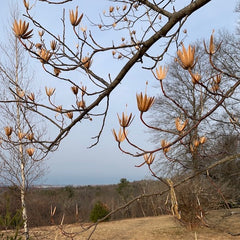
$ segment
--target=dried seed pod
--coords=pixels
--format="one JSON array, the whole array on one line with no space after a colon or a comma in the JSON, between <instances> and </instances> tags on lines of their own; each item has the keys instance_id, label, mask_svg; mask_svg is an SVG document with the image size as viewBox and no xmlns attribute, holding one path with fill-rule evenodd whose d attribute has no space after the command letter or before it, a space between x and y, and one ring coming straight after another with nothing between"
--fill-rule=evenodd
<instances>
[{"instance_id":1,"label":"dried seed pod","mask_svg":"<svg viewBox=\"0 0 240 240\"><path fill-rule=\"evenodd\" d=\"M31 157L34 153L35 149L33 148L27 148L26 150L27 154Z\"/></svg>"},{"instance_id":2,"label":"dried seed pod","mask_svg":"<svg viewBox=\"0 0 240 240\"><path fill-rule=\"evenodd\" d=\"M149 154L145 154L143 155L145 162L149 165L151 165L153 162L155 158L155 156L151 153Z\"/></svg>"},{"instance_id":3,"label":"dried seed pod","mask_svg":"<svg viewBox=\"0 0 240 240\"><path fill-rule=\"evenodd\" d=\"M32 101L34 102L35 98L35 94L34 93L30 93L27 97Z\"/></svg>"},{"instance_id":4,"label":"dried seed pod","mask_svg":"<svg viewBox=\"0 0 240 240\"><path fill-rule=\"evenodd\" d=\"M66 115L69 119L72 119L73 117L73 112L67 112Z\"/></svg>"},{"instance_id":5,"label":"dried seed pod","mask_svg":"<svg viewBox=\"0 0 240 240\"><path fill-rule=\"evenodd\" d=\"M134 117L132 117L132 113L128 116L127 114L123 112L122 114L122 118L118 117L120 116L118 115L117 114L120 126L124 128L128 127L131 123L133 121Z\"/></svg>"},{"instance_id":6,"label":"dried seed pod","mask_svg":"<svg viewBox=\"0 0 240 240\"><path fill-rule=\"evenodd\" d=\"M191 47L190 44L187 51L185 47L183 43L182 45L182 51L179 49L177 53L179 60L179 62L182 68L186 69L184 70L191 69L195 66L195 47Z\"/></svg>"},{"instance_id":7,"label":"dried seed pod","mask_svg":"<svg viewBox=\"0 0 240 240\"><path fill-rule=\"evenodd\" d=\"M21 141L25 136L26 134L23 133L23 132L18 132L18 137Z\"/></svg>"},{"instance_id":8,"label":"dried seed pod","mask_svg":"<svg viewBox=\"0 0 240 240\"><path fill-rule=\"evenodd\" d=\"M201 75L197 73L196 74L192 74L192 80L193 84L195 84L199 83L199 82L201 79Z\"/></svg>"},{"instance_id":9,"label":"dried seed pod","mask_svg":"<svg viewBox=\"0 0 240 240\"><path fill-rule=\"evenodd\" d=\"M128 132L124 131L126 132L122 131L122 128L120 128L117 136L115 129L112 130L114 136L116 141L119 142L119 143L124 141L126 137L127 133Z\"/></svg>"},{"instance_id":10,"label":"dried seed pod","mask_svg":"<svg viewBox=\"0 0 240 240\"><path fill-rule=\"evenodd\" d=\"M142 91L140 94L136 94L138 108L140 112L146 112L150 109L154 102L155 98L153 97L148 97L146 93L145 93L143 97Z\"/></svg>"},{"instance_id":11,"label":"dried seed pod","mask_svg":"<svg viewBox=\"0 0 240 240\"><path fill-rule=\"evenodd\" d=\"M46 94L49 98L50 97L54 94L55 90L55 88L49 88L45 87Z\"/></svg>"},{"instance_id":12,"label":"dried seed pod","mask_svg":"<svg viewBox=\"0 0 240 240\"><path fill-rule=\"evenodd\" d=\"M165 140L162 140L161 143L161 145L163 149L164 154L166 154L168 151L169 153L170 147L166 147L170 144Z\"/></svg>"},{"instance_id":13,"label":"dried seed pod","mask_svg":"<svg viewBox=\"0 0 240 240\"><path fill-rule=\"evenodd\" d=\"M71 88L72 92L76 95L78 94L78 87L76 86L72 86Z\"/></svg>"},{"instance_id":14,"label":"dried seed pod","mask_svg":"<svg viewBox=\"0 0 240 240\"><path fill-rule=\"evenodd\" d=\"M58 68L54 67L54 72L55 76L59 76L59 75L61 72L62 71Z\"/></svg>"},{"instance_id":15,"label":"dried seed pod","mask_svg":"<svg viewBox=\"0 0 240 240\"><path fill-rule=\"evenodd\" d=\"M50 46L53 51L55 51L57 46L57 41L56 40L52 40L50 43Z\"/></svg>"},{"instance_id":16,"label":"dried seed pod","mask_svg":"<svg viewBox=\"0 0 240 240\"><path fill-rule=\"evenodd\" d=\"M77 6L74 14L73 10L70 10L69 15L70 17L70 21L72 25L72 26L76 27L74 26L78 26L82 19L83 15L82 13L79 18L78 15L78 8Z\"/></svg>"},{"instance_id":17,"label":"dried seed pod","mask_svg":"<svg viewBox=\"0 0 240 240\"><path fill-rule=\"evenodd\" d=\"M45 49L41 49L39 53L41 63L45 64L46 63L49 61L52 55L53 54L49 51Z\"/></svg>"},{"instance_id":18,"label":"dried seed pod","mask_svg":"<svg viewBox=\"0 0 240 240\"><path fill-rule=\"evenodd\" d=\"M91 61L90 58L86 56L87 57L82 58L82 62L84 67L87 69L89 69L92 63L92 59Z\"/></svg>"},{"instance_id":19,"label":"dried seed pod","mask_svg":"<svg viewBox=\"0 0 240 240\"><path fill-rule=\"evenodd\" d=\"M165 79L168 71L168 67L167 69L164 65L164 67L160 66L156 69L156 75L157 79L161 81L161 80Z\"/></svg>"},{"instance_id":20,"label":"dried seed pod","mask_svg":"<svg viewBox=\"0 0 240 240\"><path fill-rule=\"evenodd\" d=\"M26 135L26 138L31 141L33 140L34 136L34 134L32 133L30 133Z\"/></svg>"},{"instance_id":21,"label":"dried seed pod","mask_svg":"<svg viewBox=\"0 0 240 240\"><path fill-rule=\"evenodd\" d=\"M12 127L8 126L7 126L4 128L6 136L7 136L9 139L11 135L13 130Z\"/></svg>"},{"instance_id":22,"label":"dried seed pod","mask_svg":"<svg viewBox=\"0 0 240 240\"><path fill-rule=\"evenodd\" d=\"M23 39L28 39L32 37L32 36L31 32L32 34L33 29L29 31L28 32L29 23L24 22L26 21L19 20L19 22L16 21L18 20L14 20L13 26L13 30L15 34L15 36Z\"/></svg>"},{"instance_id":23,"label":"dried seed pod","mask_svg":"<svg viewBox=\"0 0 240 240\"><path fill-rule=\"evenodd\" d=\"M109 11L111 14L114 10L114 7L112 6L109 7Z\"/></svg>"},{"instance_id":24,"label":"dried seed pod","mask_svg":"<svg viewBox=\"0 0 240 240\"><path fill-rule=\"evenodd\" d=\"M77 103L78 108L80 108L84 109L85 107L85 101L83 100L79 101Z\"/></svg>"}]
</instances>

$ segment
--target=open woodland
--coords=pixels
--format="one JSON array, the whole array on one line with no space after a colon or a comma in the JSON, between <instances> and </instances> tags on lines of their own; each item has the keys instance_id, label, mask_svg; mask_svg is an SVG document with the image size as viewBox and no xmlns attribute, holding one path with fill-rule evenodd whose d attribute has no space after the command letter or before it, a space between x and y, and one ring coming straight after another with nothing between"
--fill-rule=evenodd
<instances>
[{"instance_id":1,"label":"open woodland","mask_svg":"<svg viewBox=\"0 0 240 240\"><path fill-rule=\"evenodd\" d=\"M236 23L236 33L225 31L214 32L214 28L202 41L188 42L188 29L184 26L199 9L208 7L215 0L111 0L96 17L95 8L85 3L82 9L78 0L22 0L20 10L11 8L7 41L0 43L0 115L0 185L0 218L1 238L5 240L58 239L117 239L239 239L240 233L240 134L240 65L239 23ZM111 129L111 142L117 151L130 158L137 169L145 167L152 179L130 182L123 177L117 185L90 186L38 187L33 186L45 173L44 162L58 151L63 141L67 141L72 133L77 133L77 139L71 143L83 166L89 163L79 147L79 141L87 142L91 138L90 151L104 141L105 131L109 122L114 125ZM92 164L88 177L93 176L107 157L114 161L114 156L109 155L112 145L105 150L104 158L100 158L97 166ZM122 104L122 112L115 114L116 128L112 121L114 108ZM66 156L66 169L73 154L70 150ZM240 3L236 1L236 13L240 13ZM149 141L144 142L146 131L151 136ZM122 85L129 91L118 92ZM39 74L43 79L36 82L35 77ZM136 90L132 99L127 95ZM37 71L32 75L29 66ZM152 90L155 83L158 91Z\"/></svg>"}]
</instances>

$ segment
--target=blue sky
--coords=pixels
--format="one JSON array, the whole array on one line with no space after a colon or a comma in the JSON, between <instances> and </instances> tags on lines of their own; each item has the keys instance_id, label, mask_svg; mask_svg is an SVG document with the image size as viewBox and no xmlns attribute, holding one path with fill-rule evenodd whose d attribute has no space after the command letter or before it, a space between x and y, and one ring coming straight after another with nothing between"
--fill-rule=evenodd
<instances>
[{"instance_id":1,"label":"blue sky","mask_svg":"<svg viewBox=\"0 0 240 240\"><path fill-rule=\"evenodd\" d=\"M125 78L119 88L114 91L111 97L110 109L105 128L99 144L92 149L88 149L92 142L91 138L97 134L99 123L95 120L82 124L78 124L68 136L62 142L59 150L50 156L47 163L49 170L41 182L45 184L74 185L108 184L117 183L122 178L126 178L131 181L149 178L150 174L146 166L137 169L135 165L142 161L125 155L119 151L111 133L112 128L118 129L118 123L116 114L125 110L125 105L128 104L128 112L132 112L137 115L135 99L136 92L144 91L145 87L145 82L149 80L149 92L157 91L150 88L156 84L150 74L140 75L135 67ZM235 31L237 15L234 10L237 1L213 0L207 5L189 17L187 24L183 27L188 30L188 36L185 41L189 43L198 39L206 38L208 39L213 30L227 29L231 32ZM90 0L88 1L73 1L70 6L77 6L74 4L79 3L83 12L88 12L88 16L94 19L98 17L98 13L102 13L102 10L107 9L111 2L104 0ZM144 146L153 147L149 141L150 136L145 133L145 129L135 121L135 125L130 130L140 144ZM9 4L12 1L4 0L1 2L0 15L1 27L0 41L6 41L2 32L10 13ZM56 8L53 12L53 5L48 10L41 15L43 23L54 29L56 25L55 20L56 15L62 12ZM102 72L108 73L107 65L103 59L97 60ZM41 74L37 77L37 81L48 81L48 76ZM36 17L41 9L39 6L35 11ZM107 38L111 38L106 33L101 41ZM21 1L18 0L12 0L13 3ZM68 93L64 93L65 98ZM36 68L35 64L31 67Z\"/></svg>"}]
</instances>

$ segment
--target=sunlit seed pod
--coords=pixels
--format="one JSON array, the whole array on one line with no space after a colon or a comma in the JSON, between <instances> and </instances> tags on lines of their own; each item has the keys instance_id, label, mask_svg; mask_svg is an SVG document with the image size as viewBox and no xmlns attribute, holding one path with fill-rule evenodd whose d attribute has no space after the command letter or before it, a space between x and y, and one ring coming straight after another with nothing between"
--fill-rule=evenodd
<instances>
[{"instance_id":1,"label":"sunlit seed pod","mask_svg":"<svg viewBox=\"0 0 240 240\"><path fill-rule=\"evenodd\" d=\"M83 17L83 12L78 18L78 7L76 7L75 12L72 10L69 11L70 23L71 21L72 26L76 27L77 26L78 26L81 21Z\"/></svg>"},{"instance_id":2,"label":"sunlit seed pod","mask_svg":"<svg viewBox=\"0 0 240 240\"><path fill-rule=\"evenodd\" d=\"M19 97L22 98L25 96L25 92L22 90L17 90L17 92L16 92Z\"/></svg>"},{"instance_id":3,"label":"sunlit seed pod","mask_svg":"<svg viewBox=\"0 0 240 240\"><path fill-rule=\"evenodd\" d=\"M119 123L121 127L125 128L129 126L133 120L135 118L132 116L132 112L129 116L127 114L123 112L122 115L121 119L118 114L117 116L118 116Z\"/></svg>"},{"instance_id":4,"label":"sunlit seed pod","mask_svg":"<svg viewBox=\"0 0 240 240\"><path fill-rule=\"evenodd\" d=\"M35 94L34 93L30 93L27 97L32 101L34 102L35 98Z\"/></svg>"},{"instance_id":5,"label":"sunlit seed pod","mask_svg":"<svg viewBox=\"0 0 240 240\"><path fill-rule=\"evenodd\" d=\"M45 31L43 30L39 31L38 32L39 36L42 37L44 35Z\"/></svg>"},{"instance_id":6,"label":"sunlit seed pod","mask_svg":"<svg viewBox=\"0 0 240 240\"><path fill-rule=\"evenodd\" d=\"M24 22L26 21L19 20L19 22L16 21L18 20L14 20L13 27L14 28L12 28L15 34L15 36L23 39L28 39L32 37L32 36L31 32L32 34L33 29L29 31L28 32L29 23Z\"/></svg>"},{"instance_id":7,"label":"sunlit seed pod","mask_svg":"<svg viewBox=\"0 0 240 240\"><path fill-rule=\"evenodd\" d=\"M151 165L153 162L155 158L155 156L151 153L149 154L144 154L143 157L145 161L148 165Z\"/></svg>"},{"instance_id":8,"label":"sunlit seed pod","mask_svg":"<svg viewBox=\"0 0 240 240\"><path fill-rule=\"evenodd\" d=\"M188 120L186 120L183 122L179 119L181 118L176 118L175 121L176 129L180 132L182 132L185 128L188 122Z\"/></svg>"},{"instance_id":9,"label":"sunlit seed pod","mask_svg":"<svg viewBox=\"0 0 240 240\"><path fill-rule=\"evenodd\" d=\"M139 5L137 3L132 6L137 10L137 9Z\"/></svg>"},{"instance_id":10,"label":"sunlit seed pod","mask_svg":"<svg viewBox=\"0 0 240 240\"><path fill-rule=\"evenodd\" d=\"M33 148L27 148L26 150L27 154L31 157L34 153L35 149Z\"/></svg>"},{"instance_id":11,"label":"sunlit seed pod","mask_svg":"<svg viewBox=\"0 0 240 240\"><path fill-rule=\"evenodd\" d=\"M128 18L126 17L125 16L123 20L125 21L128 21Z\"/></svg>"},{"instance_id":12,"label":"sunlit seed pod","mask_svg":"<svg viewBox=\"0 0 240 240\"><path fill-rule=\"evenodd\" d=\"M66 115L69 119L72 119L73 117L73 112L67 112Z\"/></svg>"},{"instance_id":13,"label":"sunlit seed pod","mask_svg":"<svg viewBox=\"0 0 240 240\"><path fill-rule=\"evenodd\" d=\"M123 11L125 11L127 9L127 5L124 5L123 7Z\"/></svg>"},{"instance_id":14,"label":"sunlit seed pod","mask_svg":"<svg viewBox=\"0 0 240 240\"><path fill-rule=\"evenodd\" d=\"M82 58L82 62L84 67L87 69L89 69L92 63L92 59L91 61L90 58L86 56L87 57Z\"/></svg>"},{"instance_id":15,"label":"sunlit seed pod","mask_svg":"<svg viewBox=\"0 0 240 240\"><path fill-rule=\"evenodd\" d=\"M217 92L218 91L220 87L219 88L219 84L214 84L212 87L212 91L215 92Z\"/></svg>"},{"instance_id":16,"label":"sunlit seed pod","mask_svg":"<svg viewBox=\"0 0 240 240\"><path fill-rule=\"evenodd\" d=\"M116 132L114 128L112 131L113 135L114 135L116 141L119 142L119 143L124 141L126 137L127 133L127 131L123 131L122 128L120 128L118 134Z\"/></svg>"},{"instance_id":17,"label":"sunlit seed pod","mask_svg":"<svg viewBox=\"0 0 240 240\"><path fill-rule=\"evenodd\" d=\"M195 84L199 83L199 82L201 79L201 75L197 73L196 74L192 74L192 83Z\"/></svg>"},{"instance_id":18,"label":"sunlit seed pod","mask_svg":"<svg viewBox=\"0 0 240 240\"><path fill-rule=\"evenodd\" d=\"M169 144L165 139L161 141L161 146L163 149L164 154L168 153L170 149L170 147L167 147Z\"/></svg>"},{"instance_id":19,"label":"sunlit seed pod","mask_svg":"<svg viewBox=\"0 0 240 240\"><path fill-rule=\"evenodd\" d=\"M199 140L201 144L204 144L206 142L207 138L204 136L202 136Z\"/></svg>"},{"instance_id":20,"label":"sunlit seed pod","mask_svg":"<svg viewBox=\"0 0 240 240\"><path fill-rule=\"evenodd\" d=\"M215 53L214 36L213 38L214 30L212 34L211 33L209 48L209 54L211 54L211 55Z\"/></svg>"},{"instance_id":21,"label":"sunlit seed pod","mask_svg":"<svg viewBox=\"0 0 240 240\"><path fill-rule=\"evenodd\" d=\"M40 62L44 64L48 62L50 59L52 55L53 54L49 51L45 49L41 49L39 53L40 58Z\"/></svg>"},{"instance_id":22,"label":"sunlit seed pod","mask_svg":"<svg viewBox=\"0 0 240 240\"><path fill-rule=\"evenodd\" d=\"M114 49L112 52L113 57L116 53L116 51Z\"/></svg>"},{"instance_id":23,"label":"sunlit seed pod","mask_svg":"<svg viewBox=\"0 0 240 240\"><path fill-rule=\"evenodd\" d=\"M183 69L188 70L186 69L191 69L193 68L195 64L194 59L195 61L195 47L191 47L190 44L187 51L184 45L185 44L182 44L182 51L179 49L177 53L179 60L180 61L178 61Z\"/></svg>"},{"instance_id":24,"label":"sunlit seed pod","mask_svg":"<svg viewBox=\"0 0 240 240\"><path fill-rule=\"evenodd\" d=\"M123 37L120 39L123 41L125 41L125 38Z\"/></svg>"},{"instance_id":25,"label":"sunlit seed pod","mask_svg":"<svg viewBox=\"0 0 240 240\"><path fill-rule=\"evenodd\" d=\"M115 28L116 27L117 23L115 22L111 25Z\"/></svg>"},{"instance_id":26,"label":"sunlit seed pod","mask_svg":"<svg viewBox=\"0 0 240 240\"><path fill-rule=\"evenodd\" d=\"M192 152L196 151L195 150L192 144L190 144L190 151Z\"/></svg>"},{"instance_id":27,"label":"sunlit seed pod","mask_svg":"<svg viewBox=\"0 0 240 240\"><path fill-rule=\"evenodd\" d=\"M42 44L40 43L36 43L35 46L37 49L41 49L42 48Z\"/></svg>"},{"instance_id":28,"label":"sunlit seed pod","mask_svg":"<svg viewBox=\"0 0 240 240\"><path fill-rule=\"evenodd\" d=\"M78 108L80 108L84 109L86 107L85 102L84 100L80 100L82 101L78 101L77 104Z\"/></svg>"},{"instance_id":29,"label":"sunlit seed pod","mask_svg":"<svg viewBox=\"0 0 240 240\"><path fill-rule=\"evenodd\" d=\"M56 40L52 40L50 43L50 46L53 51L55 51L57 46L57 41Z\"/></svg>"},{"instance_id":30,"label":"sunlit seed pod","mask_svg":"<svg viewBox=\"0 0 240 240\"><path fill-rule=\"evenodd\" d=\"M193 141L193 145L196 147L198 147L200 143L198 139L196 139Z\"/></svg>"},{"instance_id":31,"label":"sunlit seed pod","mask_svg":"<svg viewBox=\"0 0 240 240\"><path fill-rule=\"evenodd\" d=\"M184 29L183 32L185 35L187 33L187 29Z\"/></svg>"},{"instance_id":32,"label":"sunlit seed pod","mask_svg":"<svg viewBox=\"0 0 240 240\"><path fill-rule=\"evenodd\" d=\"M59 75L61 72L62 71L58 68L54 67L54 72L55 76L59 76Z\"/></svg>"},{"instance_id":33,"label":"sunlit seed pod","mask_svg":"<svg viewBox=\"0 0 240 240\"><path fill-rule=\"evenodd\" d=\"M102 25L100 24L98 26L100 30L102 27Z\"/></svg>"},{"instance_id":34,"label":"sunlit seed pod","mask_svg":"<svg viewBox=\"0 0 240 240\"><path fill-rule=\"evenodd\" d=\"M111 14L114 10L114 7L112 6L109 7L109 11Z\"/></svg>"},{"instance_id":35,"label":"sunlit seed pod","mask_svg":"<svg viewBox=\"0 0 240 240\"><path fill-rule=\"evenodd\" d=\"M24 1L24 5L27 10L29 10L29 1L24 0L23 3Z\"/></svg>"},{"instance_id":36,"label":"sunlit seed pod","mask_svg":"<svg viewBox=\"0 0 240 240\"><path fill-rule=\"evenodd\" d=\"M8 126L7 126L4 128L6 136L9 138L11 135L13 130L12 127Z\"/></svg>"},{"instance_id":37,"label":"sunlit seed pod","mask_svg":"<svg viewBox=\"0 0 240 240\"><path fill-rule=\"evenodd\" d=\"M45 87L45 91L47 96L50 97L54 94L55 90L55 88L49 88Z\"/></svg>"},{"instance_id":38,"label":"sunlit seed pod","mask_svg":"<svg viewBox=\"0 0 240 240\"><path fill-rule=\"evenodd\" d=\"M79 29L81 29L81 31L85 33L87 30L87 26L83 27L83 26Z\"/></svg>"},{"instance_id":39,"label":"sunlit seed pod","mask_svg":"<svg viewBox=\"0 0 240 240\"><path fill-rule=\"evenodd\" d=\"M154 102L155 98L153 97L148 97L146 93L145 93L143 97L142 91L140 94L136 94L136 96L138 108L140 112L146 112L150 109Z\"/></svg>"},{"instance_id":40,"label":"sunlit seed pod","mask_svg":"<svg viewBox=\"0 0 240 240\"><path fill-rule=\"evenodd\" d=\"M76 86L72 86L71 88L72 92L76 95L78 94L78 87Z\"/></svg>"},{"instance_id":41,"label":"sunlit seed pod","mask_svg":"<svg viewBox=\"0 0 240 240\"><path fill-rule=\"evenodd\" d=\"M34 134L32 133L30 133L26 135L26 138L31 141L33 140L34 136Z\"/></svg>"},{"instance_id":42,"label":"sunlit seed pod","mask_svg":"<svg viewBox=\"0 0 240 240\"><path fill-rule=\"evenodd\" d=\"M57 112L62 113L62 105L60 105L56 107L56 111L59 111Z\"/></svg>"},{"instance_id":43,"label":"sunlit seed pod","mask_svg":"<svg viewBox=\"0 0 240 240\"><path fill-rule=\"evenodd\" d=\"M18 137L21 141L25 136L27 134L21 133L23 132L18 132Z\"/></svg>"},{"instance_id":44,"label":"sunlit seed pod","mask_svg":"<svg viewBox=\"0 0 240 240\"><path fill-rule=\"evenodd\" d=\"M87 87L86 86L82 86L81 88L81 92L82 98L86 93Z\"/></svg>"},{"instance_id":45,"label":"sunlit seed pod","mask_svg":"<svg viewBox=\"0 0 240 240\"><path fill-rule=\"evenodd\" d=\"M213 80L216 84L220 84L221 83L222 75L221 74L217 74L216 76L212 78Z\"/></svg>"},{"instance_id":46,"label":"sunlit seed pod","mask_svg":"<svg viewBox=\"0 0 240 240\"><path fill-rule=\"evenodd\" d=\"M164 67L160 66L157 68L156 69L156 78L161 81L161 80L165 79L168 71L168 67L167 69L164 65Z\"/></svg>"}]
</instances>

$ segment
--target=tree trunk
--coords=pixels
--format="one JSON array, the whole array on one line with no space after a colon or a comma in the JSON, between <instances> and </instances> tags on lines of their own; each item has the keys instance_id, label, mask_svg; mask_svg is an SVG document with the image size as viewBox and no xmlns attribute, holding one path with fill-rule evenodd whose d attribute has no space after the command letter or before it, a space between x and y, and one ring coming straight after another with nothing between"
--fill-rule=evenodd
<instances>
[{"instance_id":1,"label":"tree trunk","mask_svg":"<svg viewBox=\"0 0 240 240\"><path fill-rule=\"evenodd\" d=\"M25 166L24 161L21 161L21 176L22 180L21 189L21 198L22 214L24 230L25 239L28 240L29 240L29 235L28 224L28 220L26 204L25 198L26 194L26 190L25 173ZM21 148L21 145L20 146Z\"/></svg>"},{"instance_id":2,"label":"tree trunk","mask_svg":"<svg viewBox=\"0 0 240 240\"><path fill-rule=\"evenodd\" d=\"M25 198L26 194L26 184L25 165L25 161L23 151L23 146L21 138L19 136L19 151L21 171L21 183L20 187L21 193L21 198L22 214L24 230L25 240L29 240L28 220L26 204ZM19 65L19 54L18 49L17 38L15 38L15 48L16 52L15 65L15 74L16 92L18 93L19 88L18 85L19 81L18 77ZM18 95L17 97L16 95L17 116L17 128L18 134L22 133L21 124L20 108L21 108Z\"/></svg>"}]
</instances>

